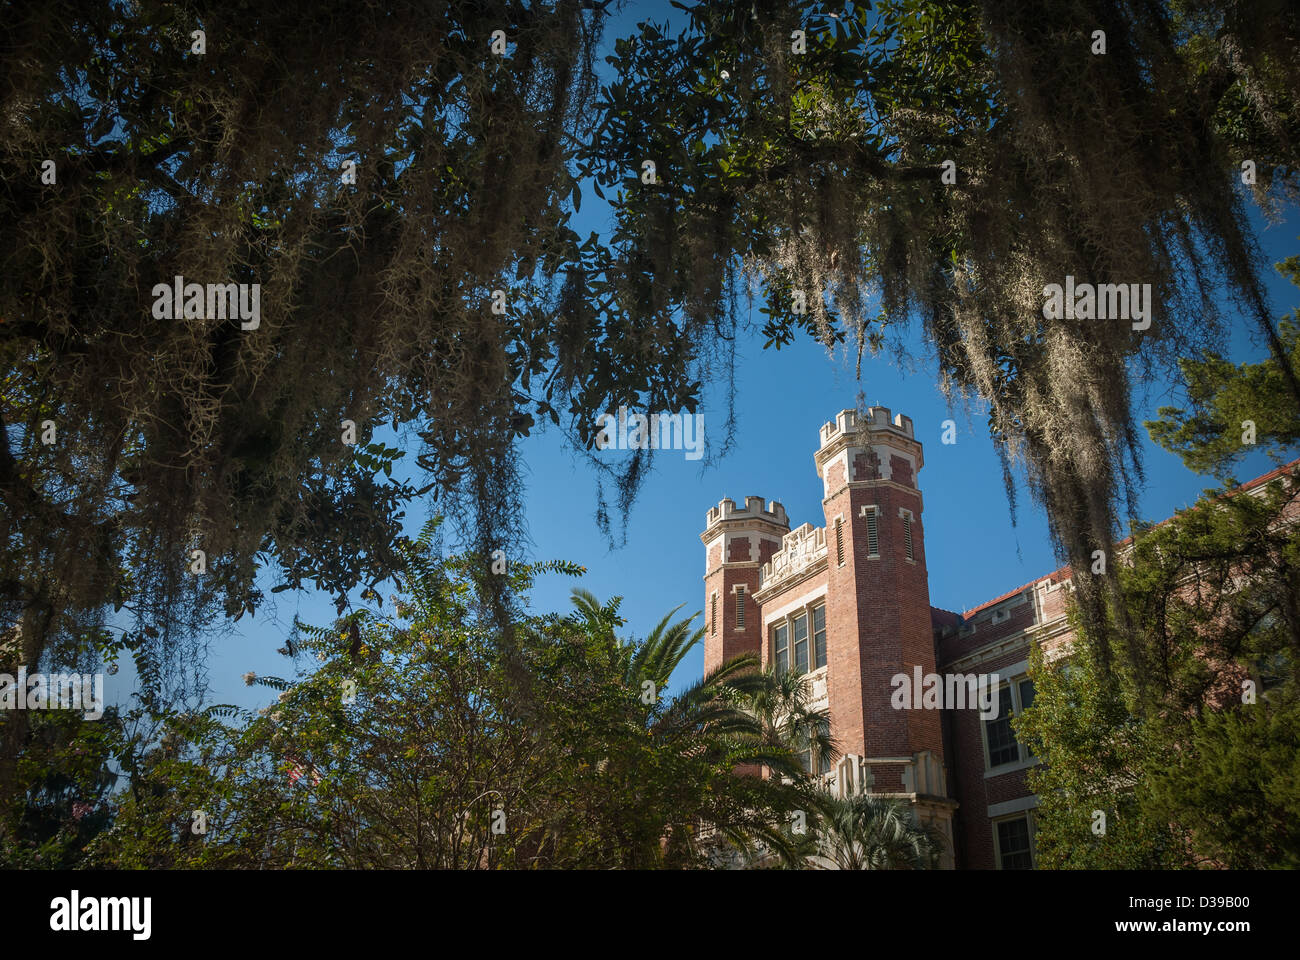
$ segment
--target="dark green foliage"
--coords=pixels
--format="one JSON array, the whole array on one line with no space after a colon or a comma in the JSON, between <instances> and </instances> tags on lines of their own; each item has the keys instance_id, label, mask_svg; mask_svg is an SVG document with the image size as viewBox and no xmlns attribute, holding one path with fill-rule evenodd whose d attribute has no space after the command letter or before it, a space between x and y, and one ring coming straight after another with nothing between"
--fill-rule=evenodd
<instances>
[{"instance_id":1,"label":"dark green foliage","mask_svg":"<svg viewBox=\"0 0 1300 960\"><path fill-rule=\"evenodd\" d=\"M845 799L824 795L817 798L817 817L811 862L844 870L865 870L932 869L936 867L946 842L939 830L917 824L912 807L907 801L864 794Z\"/></svg>"},{"instance_id":2,"label":"dark green foliage","mask_svg":"<svg viewBox=\"0 0 1300 960\"><path fill-rule=\"evenodd\" d=\"M111 794L119 777L111 770L112 752L121 730L117 710L110 708L99 720L87 721L79 713L67 711L42 711L28 725L17 777L25 792L0 811L11 839L0 846L0 867L34 869L71 869L88 865L87 847L111 824L115 809Z\"/></svg>"},{"instance_id":3,"label":"dark green foliage","mask_svg":"<svg viewBox=\"0 0 1300 960\"><path fill-rule=\"evenodd\" d=\"M1159 745L1152 743L1145 724L1126 707L1122 693L1109 677L1098 672L1085 642L1076 642L1068 671L1062 663L1047 665L1037 647L1031 654L1030 668L1035 684L1034 704L1014 720L1017 736L1030 744L1043 764L1028 772L1029 787L1040 797L1035 814L1036 865L1044 869L1154 869L1186 867L1192 863L1180 829L1150 810L1150 790L1146 778ZM1104 836L1093 831L1104 825Z\"/></svg>"},{"instance_id":4,"label":"dark green foliage","mask_svg":"<svg viewBox=\"0 0 1300 960\"><path fill-rule=\"evenodd\" d=\"M706 866L721 845L792 859L796 853L781 828L793 809L810 809L809 786L790 741L771 725L761 702L816 725L823 718L790 701L779 707L780 686L748 657L733 660L676 697L663 696L662 684L701 634L669 615L642 644L616 638L618 600L603 604L580 593L575 614L518 617L509 646L502 643L493 622L478 615L472 562L437 557L427 536L407 549L395 611L361 610L328 628L302 628L301 647L320 658L320 668L296 683L268 677L248 679L281 692L279 701L256 717L230 723L216 710L163 715L164 735L123 746L133 776L111 832L95 847L98 863L123 867L647 868ZM578 573L572 565L511 566L512 586L522 592L543 571ZM737 766L768 764L776 778L737 775ZM209 832L197 837L188 828L194 810L205 811ZM704 825L713 827L713 841L700 837Z\"/></svg>"},{"instance_id":5,"label":"dark green foliage","mask_svg":"<svg viewBox=\"0 0 1300 960\"><path fill-rule=\"evenodd\" d=\"M1168 406L1159 409L1160 419L1146 424L1154 440L1179 455L1191 470L1225 476L1244 454L1269 447L1279 455L1294 452L1300 444L1300 422L1287 391L1286 380L1276 358L1271 356L1261 362L1236 365L1216 353L1206 352L1196 357L1180 360L1179 364L1187 389L1191 410ZM1282 319L1278 336L1291 370L1300 373L1300 310ZM1276 265L1277 269L1300 287L1300 257L1292 257Z\"/></svg>"},{"instance_id":6,"label":"dark green foliage","mask_svg":"<svg viewBox=\"0 0 1300 960\"><path fill-rule=\"evenodd\" d=\"M1178 822L1187 831L1204 862L1232 869L1297 869L1300 865L1300 701L1291 690L1240 709L1207 713L1191 722L1180 750L1168 752L1151 770L1151 814Z\"/></svg>"},{"instance_id":7,"label":"dark green foliage","mask_svg":"<svg viewBox=\"0 0 1300 960\"><path fill-rule=\"evenodd\" d=\"M575 138L591 126L592 64L603 15L579 0L536 3L431 0L378 7L348 3L6 4L0 70L0 218L7 228L0 266L0 614L22 639L0 666L34 665L117 613L131 618L161 677L178 682L199 655L196 635L259 607L258 573L278 576L280 588L323 588L344 608L353 589L379 584L401 564L394 544L408 503L434 488L474 552L525 542L514 444L543 416L569 429L622 402L673 410L694 401L699 381L672 327L630 321L604 298L599 249L568 227L579 189L570 164ZM237 318L157 317L153 286L178 276L198 284L260 283L260 325L245 331ZM387 424L427 476L408 483L392 479L393 448L376 451L374 431ZM0 797L12 788L19 720L0 751ZM208 572L196 580L187 568L194 548L206 552ZM510 41L505 56L488 47L498 28ZM344 420L356 423L357 446L341 442ZM506 293L506 314L491 312L493 290ZM491 605L507 623L510 599L497 596ZM196 29L205 32L206 54L192 50ZM55 183L41 182L46 159L54 162ZM58 431L56 443L41 442L47 421Z\"/></svg>"}]
</instances>

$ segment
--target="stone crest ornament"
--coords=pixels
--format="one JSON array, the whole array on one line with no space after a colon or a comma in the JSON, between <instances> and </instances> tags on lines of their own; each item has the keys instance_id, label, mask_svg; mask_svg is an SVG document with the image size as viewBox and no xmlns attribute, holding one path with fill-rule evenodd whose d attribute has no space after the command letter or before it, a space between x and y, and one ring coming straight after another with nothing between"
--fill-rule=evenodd
<instances>
[{"instance_id":1,"label":"stone crest ornament","mask_svg":"<svg viewBox=\"0 0 1300 960\"><path fill-rule=\"evenodd\" d=\"M760 584L765 585L801 574L826 555L825 528L815 528L808 522L783 537L783 546L760 571Z\"/></svg>"}]
</instances>

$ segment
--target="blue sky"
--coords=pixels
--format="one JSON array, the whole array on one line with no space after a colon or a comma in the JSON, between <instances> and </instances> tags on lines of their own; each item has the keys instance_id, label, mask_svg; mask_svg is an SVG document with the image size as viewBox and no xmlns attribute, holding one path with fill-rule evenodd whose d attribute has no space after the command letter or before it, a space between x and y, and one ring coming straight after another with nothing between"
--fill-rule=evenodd
<instances>
[{"instance_id":1,"label":"blue sky","mask_svg":"<svg viewBox=\"0 0 1300 960\"><path fill-rule=\"evenodd\" d=\"M784 502L792 525L824 523L813 457L820 425L844 408L854 406L858 395L912 417L926 462L917 479L923 493L931 604L958 611L971 608L1056 568L1044 516L1022 488L1014 527L997 460L982 417L949 410L936 385L935 366L922 358L914 369L901 369L888 357L864 360L861 381L855 379L852 361L804 340L779 351L762 349L757 334L736 343L736 445L724 460L708 468L676 451L661 451L627 522L625 546L612 551L595 523L596 477L563 443L557 431L544 429L519 445L524 465L526 520L532 542L523 549L533 559L568 559L589 568L581 584L602 598L621 594L628 635L643 636L670 609L685 602L684 615L703 607L703 547L699 539L706 511L725 496L742 503L747 494ZM207 661L208 701L261 707L275 698L272 690L243 686L241 673L292 677L295 666L277 653L296 613L309 623L328 624L334 616L333 604L323 596L280 594L227 635L213 636ZM1211 480L1188 472L1176 457L1145 443L1146 485L1139 497L1144 519L1160 520L1194 501ZM1292 209L1286 222L1263 230L1264 249L1270 263L1300 251L1300 219ZM542 578L532 596L535 611L568 610L573 579L553 575ZM658 22L665 18L666 4L630 5L606 29L608 45L650 12ZM1237 362L1261 358L1265 351L1244 320L1234 325L1228 354ZM1277 275L1269 285L1275 317L1300 307L1300 291ZM602 229L607 210L588 189L575 227L581 233ZM1137 402L1143 420L1177 398L1171 385L1155 384ZM722 438L725 409L714 391L702 409L706 433L715 443ZM690 653L673 679L674 690L702 675L702 648ZM119 675L107 678L108 700L122 700L135 681L128 661ZM1263 454L1251 458L1236 472L1243 481L1272 467ZM958 443L941 445L942 422L952 416L958 423ZM909 342L918 358L929 357L914 328ZM426 515L416 508L407 527L416 531Z\"/></svg>"}]
</instances>

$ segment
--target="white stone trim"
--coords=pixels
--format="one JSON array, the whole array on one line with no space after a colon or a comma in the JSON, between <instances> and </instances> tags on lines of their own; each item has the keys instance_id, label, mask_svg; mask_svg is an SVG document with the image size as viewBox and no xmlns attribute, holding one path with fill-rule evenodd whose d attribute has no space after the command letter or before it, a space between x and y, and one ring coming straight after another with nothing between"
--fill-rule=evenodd
<instances>
[{"instance_id":1,"label":"white stone trim","mask_svg":"<svg viewBox=\"0 0 1300 960\"><path fill-rule=\"evenodd\" d=\"M995 819L1037 808L1039 805L1040 799L1038 795L1031 795L995 804L987 806L987 818Z\"/></svg>"},{"instance_id":2,"label":"white stone trim","mask_svg":"<svg viewBox=\"0 0 1300 960\"><path fill-rule=\"evenodd\" d=\"M1027 659L1005 667L998 668L997 672L1001 681L1008 683L1018 679L1023 675L1027 674L1029 665Z\"/></svg>"},{"instance_id":3,"label":"white stone trim","mask_svg":"<svg viewBox=\"0 0 1300 960\"><path fill-rule=\"evenodd\" d=\"M828 500L833 492L830 488L832 466L837 463L842 464L844 470L843 483L846 484L853 479L849 473L850 468L849 451L847 448L838 452L823 464L821 471L824 487L824 496Z\"/></svg>"},{"instance_id":4,"label":"white stone trim","mask_svg":"<svg viewBox=\"0 0 1300 960\"><path fill-rule=\"evenodd\" d=\"M911 467L912 479L914 484L916 483L918 470L915 457L911 454L892 445L873 445L872 450L878 455L882 479L893 481L893 471L892 456L897 456L907 461Z\"/></svg>"},{"instance_id":5,"label":"white stone trim","mask_svg":"<svg viewBox=\"0 0 1300 960\"><path fill-rule=\"evenodd\" d=\"M999 776L1024 770L1037 765L1042 761L1037 757L1030 758L1005 764L990 770L986 768L984 779L989 779ZM987 766L987 740L985 740L985 761Z\"/></svg>"},{"instance_id":6,"label":"white stone trim","mask_svg":"<svg viewBox=\"0 0 1300 960\"><path fill-rule=\"evenodd\" d=\"M784 618L789 614L800 610L805 607L815 605L818 601L826 599L827 589L826 585L822 584L814 590L771 611L764 609L763 622L765 630L773 623Z\"/></svg>"}]
</instances>

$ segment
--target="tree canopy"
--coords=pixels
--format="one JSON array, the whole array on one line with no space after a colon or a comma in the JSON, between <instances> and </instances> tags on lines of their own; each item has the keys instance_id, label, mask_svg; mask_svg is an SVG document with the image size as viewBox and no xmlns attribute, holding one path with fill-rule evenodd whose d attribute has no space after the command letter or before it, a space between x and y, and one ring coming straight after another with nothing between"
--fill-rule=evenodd
<instances>
[{"instance_id":1,"label":"tree canopy","mask_svg":"<svg viewBox=\"0 0 1300 960\"><path fill-rule=\"evenodd\" d=\"M1172 370L1172 360L1217 341L1230 303L1252 320L1277 357L1284 351L1270 318L1258 250L1246 215L1244 179L1267 208L1296 194L1300 19L1292 5L1219 2L1006 4L888 0L877 4L713 3L684 5L688 26L676 37L652 23L614 48L618 80L601 91L603 124L582 158L599 183L617 193L614 244L628 270L643 278L655 310L681 309L706 335L748 276L767 300L766 342L776 347L805 332L830 345L844 338L859 358L888 344L892 333L919 319L945 391L989 405L989 430L1006 462L1021 465L1077 578L1088 621L1101 618L1101 598L1083 560L1115 540L1122 496L1141 472L1131 386ZM1048 316L1044 289L1069 277L1088 284L1150 285L1150 325L1070 311ZM1300 413L1300 383L1285 365L1280 371L1292 411ZM635 180L646 159L656 164L653 185Z\"/></svg>"},{"instance_id":2,"label":"tree canopy","mask_svg":"<svg viewBox=\"0 0 1300 960\"><path fill-rule=\"evenodd\" d=\"M22 636L21 660L34 663L57 640L76 652L110 607L135 615L139 643L164 658L215 616L238 617L259 605L258 568L269 567L284 589L317 586L345 605L350 590L380 582L398 566L394 546L406 504L432 488L481 554L523 541L513 443L540 417L575 416L627 401L677 408L689 391L669 331L587 310L581 330L558 324L591 251L567 225L578 196L571 158L575 140L591 123L600 8L565 0L557 3L413 3L382 9L346 4L63 4L7 11L0 113L5 125L0 212L9 227L0 278L0 348L5 366L0 477L5 555L0 602ZM257 326L223 309L213 317L158 311L155 286L183 283L259 285ZM372 441L383 424L397 430L432 484L422 489L391 479L392 464L407 452ZM194 549L203 551L202 576L190 565ZM640 349L642 336L668 352Z\"/></svg>"}]
</instances>

